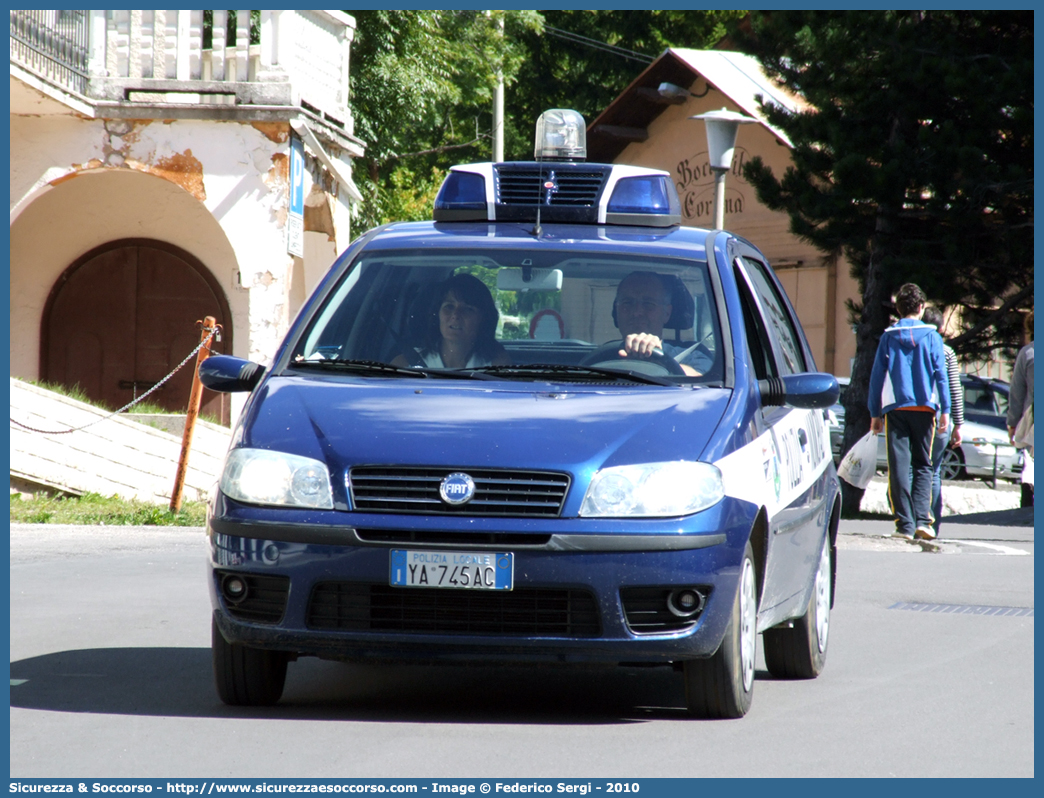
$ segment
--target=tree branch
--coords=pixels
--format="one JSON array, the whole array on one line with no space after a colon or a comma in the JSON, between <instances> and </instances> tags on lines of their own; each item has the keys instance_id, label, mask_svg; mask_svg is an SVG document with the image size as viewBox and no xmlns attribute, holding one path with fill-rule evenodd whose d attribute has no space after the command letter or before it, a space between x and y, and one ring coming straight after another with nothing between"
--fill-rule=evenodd
<instances>
[{"instance_id":1,"label":"tree branch","mask_svg":"<svg viewBox=\"0 0 1044 798\"><path fill-rule=\"evenodd\" d=\"M975 338L980 333L988 327L995 325L997 319L1004 316L1015 306L1027 297L1033 295L1033 285L1030 284L1011 296L998 308L985 317L969 329L949 341L950 346L955 348L960 345Z\"/></svg>"},{"instance_id":2,"label":"tree branch","mask_svg":"<svg viewBox=\"0 0 1044 798\"><path fill-rule=\"evenodd\" d=\"M485 138L490 138L489 134L481 134L469 142L459 144L447 145L420 151L395 155L390 155L385 159L389 161L403 158L420 156L445 152L452 150L474 146L480 142Z\"/></svg>"}]
</instances>

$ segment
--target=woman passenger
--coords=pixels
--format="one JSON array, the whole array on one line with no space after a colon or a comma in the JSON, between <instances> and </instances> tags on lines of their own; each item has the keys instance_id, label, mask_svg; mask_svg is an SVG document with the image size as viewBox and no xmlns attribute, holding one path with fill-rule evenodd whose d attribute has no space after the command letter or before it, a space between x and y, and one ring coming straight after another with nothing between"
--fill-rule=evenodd
<instances>
[{"instance_id":1,"label":"woman passenger","mask_svg":"<svg viewBox=\"0 0 1044 798\"><path fill-rule=\"evenodd\" d=\"M427 321L423 346L415 348L413 352L399 355L392 361L392 365L455 369L510 364L510 359L505 349L495 338L499 314L489 290L479 279L470 274L462 273L453 276L439 284L433 293L438 299Z\"/></svg>"}]
</instances>

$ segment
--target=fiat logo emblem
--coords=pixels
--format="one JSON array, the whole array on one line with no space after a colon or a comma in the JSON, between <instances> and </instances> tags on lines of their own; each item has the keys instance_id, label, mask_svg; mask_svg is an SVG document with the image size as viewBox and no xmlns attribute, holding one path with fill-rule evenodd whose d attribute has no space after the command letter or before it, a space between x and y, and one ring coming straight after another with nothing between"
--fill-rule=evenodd
<instances>
[{"instance_id":1,"label":"fiat logo emblem","mask_svg":"<svg viewBox=\"0 0 1044 798\"><path fill-rule=\"evenodd\" d=\"M467 503L474 497L475 489L475 482L469 474L457 472L449 474L440 482L439 492L443 501L451 505L461 505Z\"/></svg>"}]
</instances>

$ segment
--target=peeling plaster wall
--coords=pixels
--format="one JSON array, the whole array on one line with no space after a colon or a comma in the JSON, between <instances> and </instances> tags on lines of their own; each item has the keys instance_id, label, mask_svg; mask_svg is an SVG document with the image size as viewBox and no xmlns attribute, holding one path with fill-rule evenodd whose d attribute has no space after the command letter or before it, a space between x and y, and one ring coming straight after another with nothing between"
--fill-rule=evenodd
<instances>
[{"instance_id":1,"label":"peeling plaster wall","mask_svg":"<svg viewBox=\"0 0 1044 798\"><path fill-rule=\"evenodd\" d=\"M125 237L148 237L170 242L192 253L211 269L225 290L235 325L235 354L268 364L288 325L294 260L285 250L289 125L196 121L89 120L68 116L35 117L11 116L11 373L33 379L38 371L40 315L56 277L80 255L105 242Z\"/></svg>"}]
</instances>

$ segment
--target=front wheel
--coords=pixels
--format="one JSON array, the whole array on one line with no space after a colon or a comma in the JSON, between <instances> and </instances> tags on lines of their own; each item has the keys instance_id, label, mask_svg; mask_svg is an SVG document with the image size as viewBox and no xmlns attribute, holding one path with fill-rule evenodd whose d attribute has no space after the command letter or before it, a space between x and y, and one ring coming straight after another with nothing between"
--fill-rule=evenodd
<instances>
[{"instance_id":1,"label":"front wheel","mask_svg":"<svg viewBox=\"0 0 1044 798\"><path fill-rule=\"evenodd\" d=\"M691 716L702 718L741 718L749 711L752 699L757 635L756 630L757 603L756 580L751 546L748 542L743 558L737 592L734 600L730 622L717 652L710 659L692 660L684 662L684 673L687 707Z\"/></svg>"},{"instance_id":2,"label":"front wheel","mask_svg":"<svg viewBox=\"0 0 1044 798\"><path fill-rule=\"evenodd\" d=\"M216 622L212 619L212 650L214 674L217 691L222 702L232 706L267 706L275 704L281 696L284 689L288 658L285 653L251 648L238 644L227 643L219 629Z\"/></svg>"},{"instance_id":3,"label":"front wheel","mask_svg":"<svg viewBox=\"0 0 1044 798\"><path fill-rule=\"evenodd\" d=\"M794 620L792 627L780 627L767 630L763 633L764 654L768 671L776 678L795 679L808 679L817 677L823 670L826 660L832 592L832 556L829 535L825 535L811 596L805 614L800 618Z\"/></svg>"},{"instance_id":4,"label":"front wheel","mask_svg":"<svg viewBox=\"0 0 1044 798\"><path fill-rule=\"evenodd\" d=\"M961 479L965 474L963 461L959 451L948 446L943 455L940 465L940 472L942 480L952 480Z\"/></svg>"}]
</instances>

